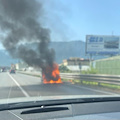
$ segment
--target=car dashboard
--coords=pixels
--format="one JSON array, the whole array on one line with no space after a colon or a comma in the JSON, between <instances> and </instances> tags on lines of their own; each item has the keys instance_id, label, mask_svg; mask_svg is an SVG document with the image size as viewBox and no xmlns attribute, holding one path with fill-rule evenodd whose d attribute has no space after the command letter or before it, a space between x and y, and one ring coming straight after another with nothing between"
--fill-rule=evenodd
<instances>
[{"instance_id":1,"label":"car dashboard","mask_svg":"<svg viewBox=\"0 0 120 120\"><path fill-rule=\"evenodd\" d=\"M112 101L108 102L103 102L85 103L69 104L63 105L47 106L42 108L40 107L31 108L23 109L10 110L0 111L0 119L3 120L38 120L50 119L63 120L74 120L72 119L78 120L76 119L83 120L99 120L103 119L108 120L119 120L120 118L120 101Z\"/></svg>"}]
</instances>

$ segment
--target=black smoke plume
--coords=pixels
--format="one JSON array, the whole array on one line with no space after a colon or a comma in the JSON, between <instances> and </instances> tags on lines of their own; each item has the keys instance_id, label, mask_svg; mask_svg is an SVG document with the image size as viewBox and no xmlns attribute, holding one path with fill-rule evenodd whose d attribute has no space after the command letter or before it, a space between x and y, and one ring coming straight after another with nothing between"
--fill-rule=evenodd
<instances>
[{"instance_id":1,"label":"black smoke plume","mask_svg":"<svg viewBox=\"0 0 120 120\"><path fill-rule=\"evenodd\" d=\"M33 66L44 68L47 65L53 65L54 59L54 50L49 48L50 38L50 30L46 28L45 29L42 25L41 19L44 13L42 5L42 2L38 2L37 0L0 0L0 27L1 33L3 36L2 42L7 51L15 58L19 58L26 62L28 65ZM31 42L35 42L39 45L37 45L37 49L33 49L28 47L26 47L24 43L33 43Z\"/></svg>"}]
</instances>

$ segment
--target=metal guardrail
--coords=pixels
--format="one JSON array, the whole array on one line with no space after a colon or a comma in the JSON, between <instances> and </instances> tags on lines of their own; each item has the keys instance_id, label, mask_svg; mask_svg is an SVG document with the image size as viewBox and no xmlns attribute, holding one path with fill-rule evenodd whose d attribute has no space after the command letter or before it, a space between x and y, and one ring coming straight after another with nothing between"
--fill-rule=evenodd
<instances>
[{"instance_id":1,"label":"metal guardrail","mask_svg":"<svg viewBox=\"0 0 120 120\"><path fill-rule=\"evenodd\" d=\"M118 75L103 75L89 74L85 75L81 74L80 76L80 74L66 73L62 73L60 74L61 78L70 80L74 80L87 81L91 81L101 83L105 83L117 85L120 85L120 76Z\"/></svg>"},{"instance_id":2,"label":"metal guardrail","mask_svg":"<svg viewBox=\"0 0 120 120\"><path fill-rule=\"evenodd\" d=\"M80 80L81 82L84 81L89 81L101 83L106 83L116 85L120 85L120 75L107 75L93 74L87 74L85 75L77 73L60 73L61 78L71 80L75 81L73 80ZM41 75L41 72L35 72L31 71L33 72L27 71L19 71L19 73L24 73L34 75Z\"/></svg>"}]
</instances>

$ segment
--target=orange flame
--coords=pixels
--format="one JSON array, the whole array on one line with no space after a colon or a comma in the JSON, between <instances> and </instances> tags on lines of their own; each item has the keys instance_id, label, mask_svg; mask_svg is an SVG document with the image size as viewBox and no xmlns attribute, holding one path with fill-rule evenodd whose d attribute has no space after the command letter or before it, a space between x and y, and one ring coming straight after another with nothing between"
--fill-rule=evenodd
<instances>
[{"instance_id":1,"label":"orange flame","mask_svg":"<svg viewBox=\"0 0 120 120\"><path fill-rule=\"evenodd\" d=\"M48 66L46 69L45 68L43 72L42 70L42 76L44 85L45 84L51 84L58 83L62 83L60 76L59 68L57 64L55 62L53 66L53 67ZM50 77L46 76L49 74ZM53 79L52 80L52 78L53 78Z\"/></svg>"}]
</instances>

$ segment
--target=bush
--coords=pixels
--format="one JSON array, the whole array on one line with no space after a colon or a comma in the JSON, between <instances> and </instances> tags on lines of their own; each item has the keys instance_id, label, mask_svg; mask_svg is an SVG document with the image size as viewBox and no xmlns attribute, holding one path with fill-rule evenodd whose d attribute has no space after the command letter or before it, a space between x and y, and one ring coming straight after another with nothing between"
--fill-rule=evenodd
<instances>
[{"instance_id":1,"label":"bush","mask_svg":"<svg viewBox=\"0 0 120 120\"><path fill-rule=\"evenodd\" d=\"M62 73L67 72L71 72L66 66L62 65L59 67L60 72L64 72Z\"/></svg>"}]
</instances>

